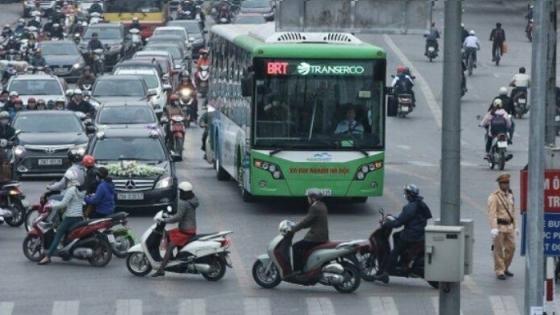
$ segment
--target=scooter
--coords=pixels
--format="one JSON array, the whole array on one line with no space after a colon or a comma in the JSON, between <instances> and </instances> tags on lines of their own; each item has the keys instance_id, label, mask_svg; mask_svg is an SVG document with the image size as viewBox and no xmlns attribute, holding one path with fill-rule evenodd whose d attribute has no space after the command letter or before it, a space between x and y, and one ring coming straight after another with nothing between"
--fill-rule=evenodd
<instances>
[{"instance_id":1,"label":"scooter","mask_svg":"<svg viewBox=\"0 0 560 315\"><path fill-rule=\"evenodd\" d=\"M438 52L436 47L437 43L437 40L429 40L427 44L427 50L426 55L430 62L431 62L438 56Z\"/></svg>"},{"instance_id":2,"label":"scooter","mask_svg":"<svg viewBox=\"0 0 560 315\"><path fill-rule=\"evenodd\" d=\"M499 170L503 171L505 167L505 163L511 159L514 155L507 153L508 143L508 137L507 133L498 134L498 135L492 139L492 144L491 149L489 153L488 162L490 169L494 169L497 164L499 169Z\"/></svg>"},{"instance_id":3,"label":"scooter","mask_svg":"<svg viewBox=\"0 0 560 315\"><path fill-rule=\"evenodd\" d=\"M94 61L93 66L93 74L97 77L104 74L105 68L105 62L104 49L99 48L94 50L93 51L93 57Z\"/></svg>"},{"instance_id":4,"label":"scooter","mask_svg":"<svg viewBox=\"0 0 560 315\"><path fill-rule=\"evenodd\" d=\"M184 139L185 129L184 121L184 117L179 115L172 115L170 121L170 132L172 133L172 137L170 137L173 141L172 145L172 149L174 152L182 154Z\"/></svg>"},{"instance_id":5,"label":"scooter","mask_svg":"<svg viewBox=\"0 0 560 315\"><path fill-rule=\"evenodd\" d=\"M525 90L518 90L513 96L514 105L516 112L516 117L520 119L529 111L530 107L527 103L527 91ZM514 84L510 84L511 88L516 86Z\"/></svg>"},{"instance_id":6,"label":"scooter","mask_svg":"<svg viewBox=\"0 0 560 315\"><path fill-rule=\"evenodd\" d=\"M92 266L99 267L103 267L107 265L112 258L112 250L110 244L115 244L114 235L103 233L113 225L110 218L99 219L87 220L79 222L70 227L69 231L56 251L54 256L61 257L65 262L72 259L87 260ZM51 207L50 203L45 205L47 211L41 214L33 223L33 228L28 232L26 237L23 242L23 251L26 258L31 261L36 262L40 261L45 255L53 240L56 232L53 223L45 222Z\"/></svg>"},{"instance_id":7,"label":"scooter","mask_svg":"<svg viewBox=\"0 0 560 315\"><path fill-rule=\"evenodd\" d=\"M307 286L321 284L334 287L338 291L342 293L352 293L360 286L361 280L359 271L352 261L355 254L362 240L344 242L340 241L326 243L313 248L304 255L305 266L302 273L293 274L292 257L292 245L293 233L287 232L297 224L284 219L279 226L279 234L270 243L267 248L267 253L259 256L253 265L252 274L255 282L263 288L270 289L279 285L282 281Z\"/></svg>"},{"instance_id":8,"label":"scooter","mask_svg":"<svg viewBox=\"0 0 560 315\"><path fill-rule=\"evenodd\" d=\"M230 231L223 231L221 232L206 234L198 234L191 238L190 242L183 247L179 247L176 255L174 255L164 270L167 272L180 273L201 274L207 281L218 281L226 274L226 266L232 268L228 249L231 244L231 240L225 236L234 232ZM162 256L160 252L160 245L163 241L168 242L167 237L164 238L166 224L162 219L169 216L172 210L170 206L164 211L159 211L154 217L155 224L146 230L142 236L140 243L129 249L126 261L127 268L134 276L145 276L153 269L159 269L162 260Z\"/></svg>"},{"instance_id":9,"label":"scooter","mask_svg":"<svg viewBox=\"0 0 560 315\"><path fill-rule=\"evenodd\" d=\"M209 85L209 66L200 66L198 71L197 71L195 75L196 85L198 88L198 90L203 98L207 96Z\"/></svg>"},{"instance_id":10,"label":"scooter","mask_svg":"<svg viewBox=\"0 0 560 315\"><path fill-rule=\"evenodd\" d=\"M369 246L361 246L359 252L356 256L359 263L361 276L363 280L372 282L375 279L373 277L378 270L380 262L379 258L383 253L387 260L392 249L389 240L394 228L381 224L386 220L395 220L393 216L384 214L384 210L381 208L378 210L382 217L380 225L369 237ZM424 279L424 255L425 241L419 241L406 250L401 256L394 272L388 275L394 277L415 278ZM439 282L431 281L427 281L429 285L436 289L439 289Z\"/></svg>"},{"instance_id":11,"label":"scooter","mask_svg":"<svg viewBox=\"0 0 560 315\"><path fill-rule=\"evenodd\" d=\"M0 164L1 180L6 183L0 186L0 224L5 221L8 225L15 227L21 226L24 223L28 206L26 201L26 197L21 189L21 182L11 181L13 175L12 166L15 160L13 152L14 138L22 132L19 129L11 140L5 142L5 146L0 146L0 161L4 161Z\"/></svg>"},{"instance_id":12,"label":"scooter","mask_svg":"<svg viewBox=\"0 0 560 315\"><path fill-rule=\"evenodd\" d=\"M136 52L141 50L143 46L142 38L141 37L140 32L138 29L134 28L132 29L130 29L129 32L131 34L131 38L133 46L133 52Z\"/></svg>"}]
</instances>

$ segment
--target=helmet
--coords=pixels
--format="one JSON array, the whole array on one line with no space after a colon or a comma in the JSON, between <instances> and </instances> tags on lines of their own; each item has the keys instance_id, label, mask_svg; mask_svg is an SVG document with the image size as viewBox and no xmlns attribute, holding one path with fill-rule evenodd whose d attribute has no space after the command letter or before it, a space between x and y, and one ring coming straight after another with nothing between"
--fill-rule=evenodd
<instances>
[{"instance_id":1,"label":"helmet","mask_svg":"<svg viewBox=\"0 0 560 315\"><path fill-rule=\"evenodd\" d=\"M307 197L312 198L319 200L322 199L323 195L321 191L322 190L320 190L316 188L312 188L307 191Z\"/></svg>"},{"instance_id":2,"label":"helmet","mask_svg":"<svg viewBox=\"0 0 560 315\"><path fill-rule=\"evenodd\" d=\"M181 74L182 77L189 77L190 75L189 71L188 70L184 70Z\"/></svg>"},{"instance_id":3,"label":"helmet","mask_svg":"<svg viewBox=\"0 0 560 315\"><path fill-rule=\"evenodd\" d=\"M191 183L187 181L184 181L180 183L179 182L178 189L184 192L191 192L193 189L193 187Z\"/></svg>"},{"instance_id":4,"label":"helmet","mask_svg":"<svg viewBox=\"0 0 560 315\"><path fill-rule=\"evenodd\" d=\"M65 93L65 94L67 97L71 97L74 93L74 90L70 89L67 89Z\"/></svg>"},{"instance_id":5,"label":"helmet","mask_svg":"<svg viewBox=\"0 0 560 315\"><path fill-rule=\"evenodd\" d=\"M60 24L56 23L54 23L53 26L55 28L60 26Z\"/></svg>"},{"instance_id":6,"label":"helmet","mask_svg":"<svg viewBox=\"0 0 560 315\"><path fill-rule=\"evenodd\" d=\"M101 178L107 178L109 174L108 169L104 167L100 167L96 172L97 175Z\"/></svg>"},{"instance_id":7,"label":"helmet","mask_svg":"<svg viewBox=\"0 0 560 315\"><path fill-rule=\"evenodd\" d=\"M23 18L19 18L21 19L18 19L18 23L23 24L25 23L25 20Z\"/></svg>"},{"instance_id":8,"label":"helmet","mask_svg":"<svg viewBox=\"0 0 560 315\"><path fill-rule=\"evenodd\" d=\"M432 21L431 24L431 26L435 26L436 22L435 24L435 21Z\"/></svg>"},{"instance_id":9,"label":"helmet","mask_svg":"<svg viewBox=\"0 0 560 315\"><path fill-rule=\"evenodd\" d=\"M77 163L82 161L82 158L83 154L82 154L77 150L74 148L69 150L68 151L68 159L69 159L71 163Z\"/></svg>"},{"instance_id":10,"label":"helmet","mask_svg":"<svg viewBox=\"0 0 560 315\"><path fill-rule=\"evenodd\" d=\"M11 117L10 116L8 112L7 111L4 111L0 112L0 119L7 118Z\"/></svg>"},{"instance_id":11,"label":"helmet","mask_svg":"<svg viewBox=\"0 0 560 315\"><path fill-rule=\"evenodd\" d=\"M15 97L19 96L18 92L16 91L12 91L12 93L11 91L9 95L10 97L15 96Z\"/></svg>"},{"instance_id":12,"label":"helmet","mask_svg":"<svg viewBox=\"0 0 560 315\"><path fill-rule=\"evenodd\" d=\"M64 175L64 178L69 182L76 182L78 178L78 174L73 170L67 170Z\"/></svg>"},{"instance_id":13,"label":"helmet","mask_svg":"<svg viewBox=\"0 0 560 315\"><path fill-rule=\"evenodd\" d=\"M496 27L500 28L502 25L499 21L497 24L496 22Z\"/></svg>"},{"instance_id":14,"label":"helmet","mask_svg":"<svg viewBox=\"0 0 560 315\"><path fill-rule=\"evenodd\" d=\"M519 73L525 73L526 71L525 67L520 67L519 69Z\"/></svg>"},{"instance_id":15,"label":"helmet","mask_svg":"<svg viewBox=\"0 0 560 315\"><path fill-rule=\"evenodd\" d=\"M38 53L41 53L41 49L39 48L38 47L35 51L36 55Z\"/></svg>"},{"instance_id":16,"label":"helmet","mask_svg":"<svg viewBox=\"0 0 560 315\"><path fill-rule=\"evenodd\" d=\"M397 73L404 73L405 71L405 67L401 65L397 67Z\"/></svg>"},{"instance_id":17,"label":"helmet","mask_svg":"<svg viewBox=\"0 0 560 315\"><path fill-rule=\"evenodd\" d=\"M75 89L73 92L74 95L82 95L83 93L81 89Z\"/></svg>"},{"instance_id":18,"label":"helmet","mask_svg":"<svg viewBox=\"0 0 560 315\"><path fill-rule=\"evenodd\" d=\"M503 103L502 104L502 100L500 99L495 99L493 102L493 106L497 108L501 108Z\"/></svg>"},{"instance_id":19,"label":"helmet","mask_svg":"<svg viewBox=\"0 0 560 315\"><path fill-rule=\"evenodd\" d=\"M88 167L93 167L95 164L95 158L91 155L87 155L83 157L82 162L83 166Z\"/></svg>"},{"instance_id":20,"label":"helmet","mask_svg":"<svg viewBox=\"0 0 560 315\"><path fill-rule=\"evenodd\" d=\"M85 27L89 24L88 23L84 21L83 23L82 21L82 26Z\"/></svg>"},{"instance_id":21,"label":"helmet","mask_svg":"<svg viewBox=\"0 0 560 315\"><path fill-rule=\"evenodd\" d=\"M56 99L55 102L56 103L65 103L65 99L60 97Z\"/></svg>"},{"instance_id":22,"label":"helmet","mask_svg":"<svg viewBox=\"0 0 560 315\"><path fill-rule=\"evenodd\" d=\"M464 23L461 23L461 27L464 28L465 27Z\"/></svg>"},{"instance_id":23,"label":"helmet","mask_svg":"<svg viewBox=\"0 0 560 315\"><path fill-rule=\"evenodd\" d=\"M91 71L91 70L90 66L86 66L83 70L83 72L90 71Z\"/></svg>"},{"instance_id":24,"label":"helmet","mask_svg":"<svg viewBox=\"0 0 560 315\"><path fill-rule=\"evenodd\" d=\"M201 48L199 51L200 54L208 54L208 50L204 48Z\"/></svg>"},{"instance_id":25,"label":"helmet","mask_svg":"<svg viewBox=\"0 0 560 315\"><path fill-rule=\"evenodd\" d=\"M508 89L505 87L501 87L499 90L499 95L507 95Z\"/></svg>"},{"instance_id":26,"label":"helmet","mask_svg":"<svg viewBox=\"0 0 560 315\"><path fill-rule=\"evenodd\" d=\"M419 195L419 188L414 184L409 184L404 187L404 193L409 196L415 197Z\"/></svg>"},{"instance_id":27,"label":"helmet","mask_svg":"<svg viewBox=\"0 0 560 315\"><path fill-rule=\"evenodd\" d=\"M475 35L475 31L474 30L470 30L472 31L469 31L469 35Z\"/></svg>"},{"instance_id":28,"label":"helmet","mask_svg":"<svg viewBox=\"0 0 560 315\"><path fill-rule=\"evenodd\" d=\"M46 103L44 99L38 99L37 101L37 105L44 104L42 105L46 105Z\"/></svg>"},{"instance_id":29,"label":"helmet","mask_svg":"<svg viewBox=\"0 0 560 315\"><path fill-rule=\"evenodd\" d=\"M35 98L31 97L28 99L28 103L36 103L36 102Z\"/></svg>"},{"instance_id":30,"label":"helmet","mask_svg":"<svg viewBox=\"0 0 560 315\"><path fill-rule=\"evenodd\" d=\"M15 98L12 102L15 104L20 103L18 104L23 104L23 102L21 98L17 97L18 98Z\"/></svg>"}]
</instances>

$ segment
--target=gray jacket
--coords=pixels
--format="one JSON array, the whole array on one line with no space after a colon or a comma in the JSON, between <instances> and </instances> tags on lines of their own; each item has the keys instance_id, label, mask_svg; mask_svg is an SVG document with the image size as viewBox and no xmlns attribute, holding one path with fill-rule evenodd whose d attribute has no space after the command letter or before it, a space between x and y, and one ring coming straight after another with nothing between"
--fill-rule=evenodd
<instances>
[{"instance_id":1,"label":"gray jacket","mask_svg":"<svg viewBox=\"0 0 560 315\"><path fill-rule=\"evenodd\" d=\"M292 229L294 233L300 230L305 228L309 228L309 232L305 235L304 240L312 242L329 242L328 216L327 218L328 212L326 205L323 202L317 201L310 206L307 216L301 221Z\"/></svg>"},{"instance_id":2,"label":"gray jacket","mask_svg":"<svg viewBox=\"0 0 560 315\"><path fill-rule=\"evenodd\" d=\"M183 231L190 230L196 230L196 209L199 205L198 198L194 197L188 200L183 200L179 199L177 213L172 217L165 219L164 222L169 223L178 223L178 228Z\"/></svg>"},{"instance_id":3,"label":"gray jacket","mask_svg":"<svg viewBox=\"0 0 560 315\"><path fill-rule=\"evenodd\" d=\"M85 174L86 170L85 169L82 165L81 163L74 163L69 169L69 170L73 170L77 175L78 176L77 180L80 186L83 186L85 182ZM67 188L67 183L65 177L61 177L63 178L59 181L51 185L47 185L47 190L52 191L62 191Z\"/></svg>"},{"instance_id":4,"label":"gray jacket","mask_svg":"<svg viewBox=\"0 0 560 315\"><path fill-rule=\"evenodd\" d=\"M85 191L79 191L76 186L72 186L67 189L61 202L54 203L52 207L53 211L58 211L66 208L66 217L83 217L83 202L85 195Z\"/></svg>"}]
</instances>

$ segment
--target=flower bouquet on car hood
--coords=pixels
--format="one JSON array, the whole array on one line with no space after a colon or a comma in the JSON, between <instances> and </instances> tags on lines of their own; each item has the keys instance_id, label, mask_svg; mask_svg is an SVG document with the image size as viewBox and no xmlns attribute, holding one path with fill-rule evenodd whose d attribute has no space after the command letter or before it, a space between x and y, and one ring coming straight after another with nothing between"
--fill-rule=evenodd
<instances>
[{"instance_id":1,"label":"flower bouquet on car hood","mask_svg":"<svg viewBox=\"0 0 560 315\"><path fill-rule=\"evenodd\" d=\"M166 173L164 168L148 165L142 164L135 161L119 161L121 162L105 165L110 175L120 177L152 177L162 175Z\"/></svg>"}]
</instances>

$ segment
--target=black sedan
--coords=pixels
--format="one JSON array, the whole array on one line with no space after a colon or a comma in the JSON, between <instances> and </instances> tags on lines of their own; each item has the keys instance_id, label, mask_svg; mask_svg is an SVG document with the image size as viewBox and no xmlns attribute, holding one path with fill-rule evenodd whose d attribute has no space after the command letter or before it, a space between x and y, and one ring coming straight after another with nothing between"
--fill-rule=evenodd
<instances>
[{"instance_id":1,"label":"black sedan","mask_svg":"<svg viewBox=\"0 0 560 315\"><path fill-rule=\"evenodd\" d=\"M55 75L65 78L68 81L77 81L80 76L82 71L86 64L86 63L74 41L42 41L39 46L46 61Z\"/></svg>"},{"instance_id":2,"label":"black sedan","mask_svg":"<svg viewBox=\"0 0 560 315\"><path fill-rule=\"evenodd\" d=\"M58 176L63 174L70 165L67 154L68 150L77 146L85 152L89 138L88 133L92 133L96 130L90 127L86 128L79 117L73 111L23 111L18 113L14 119L13 127L21 132L18 137L20 144L14 149L15 159L13 172L15 181L22 176Z\"/></svg>"}]
</instances>

